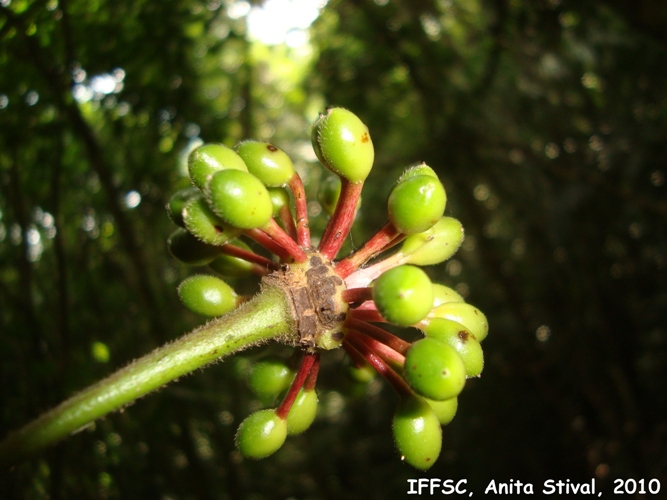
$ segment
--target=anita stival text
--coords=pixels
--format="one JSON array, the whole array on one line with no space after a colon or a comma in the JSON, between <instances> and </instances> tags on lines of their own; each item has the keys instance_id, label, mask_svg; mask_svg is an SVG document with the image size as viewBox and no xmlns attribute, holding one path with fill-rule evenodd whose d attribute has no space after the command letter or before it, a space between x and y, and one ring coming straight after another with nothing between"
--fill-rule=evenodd
<instances>
[{"instance_id":1,"label":"anita stival text","mask_svg":"<svg viewBox=\"0 0 667 500\"><path fill-rule=\"evenodd\" d=\"M545 495L568 495L572 494L601 496L601 492L597 492L595 479L591 478L589 482L576 483L569 480L556 480L550 479L543 482L541 493ZM508 482L499 482L492 480L485 489L484 494L525 494L529 495L534 494L534 484L513 479Z\"/></svg>"}]
</instances>

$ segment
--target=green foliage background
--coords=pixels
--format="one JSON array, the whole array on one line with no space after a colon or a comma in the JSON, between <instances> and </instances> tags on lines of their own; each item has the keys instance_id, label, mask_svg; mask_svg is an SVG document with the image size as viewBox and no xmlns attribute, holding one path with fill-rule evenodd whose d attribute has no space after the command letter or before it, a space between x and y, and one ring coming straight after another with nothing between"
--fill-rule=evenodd
<instances>
[{"instance_id":1,"label":"green foliage background","mask_svg":"<svg viewBox=\"0 0 667 500\"><path fill-rule=\"evenodd\" d=\"M516 479L540 484L545 479L596 480L609 493L615 478L659 478L667 489L667 403L663 385L667 372L667 212L665 152L667 105L667 10L658 1L484 0L330 0L311 29L312 52L248 42L244 17L229 16L236 1L3 0L0 7L0 431L3 435L137 356L191 329L200 321L180 308L174 288L190 272L169 257L164 241L173 228L162 207L172 192L185 185L182 156L200 140L233 143L247 137L271 140L292 154L314 200L321 174L308 148L309 124L327 103L349 107L369 125L378 152L353 242L356 246L385 222L385 200L393 180L407 166L423 160L439 172L449 195L447 214L461 219L467 231L464 247L448 264L428 270L433 278L455 287L488 315L492 330L484 345L487 363L482 379L470 381L460 399L458 416L445 430L443 453L435 467L423 475L400 463L391 441L390 422L395 398L381 382L358 388L345 377L341 352L326 356L319 388L322 411L312 429L263 462L242 461L233 448L236 425L258 405L242 381L247 361L271 353L261 349L197 373L99 422L34 459L0 475L1 498L380 498L404 496L411 477L465 478L478 495L490 481Z\"/></svg>"}]
</instances>

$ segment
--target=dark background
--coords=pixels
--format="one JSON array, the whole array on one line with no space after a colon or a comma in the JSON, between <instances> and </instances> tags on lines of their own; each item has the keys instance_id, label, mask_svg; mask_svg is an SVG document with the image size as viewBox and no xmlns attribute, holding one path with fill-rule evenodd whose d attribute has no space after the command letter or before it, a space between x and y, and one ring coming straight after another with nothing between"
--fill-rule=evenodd
<instances>
[{"instance_id":1,"label":"dark background","mask_svg":"<svg viewBox=\"0 0 667 500\"><path fill-rule=\"evenodd\" d=\"M234 142L247 137L271 140L292 154L314 201L321 173L308 152L309 123L327 103L351 108L369 126L376 149L376 165L365 188L360 221L353 238L357 245L386 221L386 196L394 179L409 165L424 160L439 173L449 195L447 214L462 220L467 241L452 261L428 270L433 278L456 288L489 316L484 376L470 381L459 399L458 416L445 428L442 458L424 474L402 464L392 444L390 421L396 398L382 381L358 387L346 377L341 352L327 355L318 387L322 409L313 427L262 462L243 461L233 449L236 425L258 405L241 378L248 360L268 353L259 349L194 374L112 416L0 476L3 498L394 498L406 494L408 477L467 478L469 489L480 495L490 480L543 482L546 478L596 482L608 497L617 478L658 479L667 491L667 395L667 212L665 150L667 106L667 9L661 1L330 0L311 30L312 58L286 46L262 47L247 41L244 17L230 16L234 2L208 1L13 0L0 2L0 434L5 435L79 389L202 322L178 305L175 287L191 271L170 258L164 243L173 228L163 208L170 194L188 183L179 171L184 153L196 140Z\"/></svg>"}]
</instances>

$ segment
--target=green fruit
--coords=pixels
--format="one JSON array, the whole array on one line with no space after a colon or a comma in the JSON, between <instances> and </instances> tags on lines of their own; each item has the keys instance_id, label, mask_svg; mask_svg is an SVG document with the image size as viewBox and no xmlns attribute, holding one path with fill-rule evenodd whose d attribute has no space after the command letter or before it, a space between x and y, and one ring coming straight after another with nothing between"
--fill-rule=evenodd
<instances>
[{"instance_id":1,"label":"green fruit","mask_svg":"<svg viewBox=\"0 0 667 500\"><path fill-rule=\"evenodd\" d=\"M188 201L199 194L200 192L196 187L189 187L188 188L182 189L176 192L170 199L166 207L169 216L175 224L181 227L185 227L182 216L182 210Z\"/></svg>"},{"instance_id":2,"label":"green fruit","mask_svg":"<svg viewBox=\"0 0 667 500\"><path fill-rule=\"evenodd\" d=\"M237 228L250 229L266 226L272 217L273 209L270 196L265 186L252 174L238 170L222 170L214 175L211 179L206 190L207 199L214 213L220 217L229 224Z\"/></svg>"},{"instance_id":3,"label":"green fruit","mask_svg":"<svg viewBox=\"0 0 667 500\"><path fill-rule=\"evenodd\" d=\"M449 399L441 401L437 401L429 399L424 399L434 411L441 425L445 425L451 422L456 414L458 406L458 397L454 397Z\"/></svg>"},{"instance_id":4,"label":"green fruit","mask_svg":"<svg viewBox=\"0 0 667 500\"><path fill-rule=\"evenodd\" d=\"M270 402L289 387L294 377L294 372L280 359L269 358L258 362L252 366L248 380L250 387L254 393L264 401Z\"/></svg>"},{"instance_id":5,"label":"green fruit","mask_svg":"<svg viewBox=\"0 0 667 500\"><path fill-rule=\"evenodd\" d=\"M318 200L326 214L331 216L333 213L340 195L341 187L341 182L339 177L335 176L327 176L323 182L320 185L318 192Z\"/></svg>"},{"instance_id":6,"label":"green fruit","mask_svg":"<svg viewBox=\"0 0 667 500\"><path fill-rule=\"evenodd\" d=\"M264 409L256 412L247 417L240 425L236 436L236 443L239 450L245 457L257 459L266 457L274 453L283 445L287 435L287 425L286 421L278 417L274 409Z\"/></svg>"},{"instance_id":7,"label":"green fruit","mask_svg":"<svg viewBox=\"0 0 667 500\"><path fill-rule=\"evenodd\" d=\"M329 216L333 215L340 196L341 188L341 181L339 177L335 176L328 176L321 184L318 193L318 199L323 209ZM359 196L355 210L355 216L356 218L356 213L361 205L362 198Z\"/></svg>"},{"instance_id":8,"label":"green fruit","mask_svg":"<svg viewBox=\"0 0 667 500\"><path fill-rule=\"evenodd\" d=\"M388 211L391 222L399 231L405 234L412 234L424 232L433 226L443 215L446 204L446 193L439 180L429 175L419 175L405 179L397 184L390 193L388 203Z\"/></svg>"},{"instance_id":9,"label":"green fruit","mask_svg":"<svg viewBox=\"0 0 667 500\"><path fill-rule=\"evenodd\" d=\"M189 200L182 210L183 221L187 230L204 243L211 245L224 245L237 237L241 234L240 230L226 223L214 214L201 193L194 197Z\"/></svg>"},{"instance_id":10,"label":"green fruit","mask_svg":"<svg viewBox=\"0 0 667 500\"><path fill-rule=\"evenodd\" d=\"M342 108L330 108L325 113L321 114L313 126L311 136L313 148L320 162L329 170L353 183L363 182L370 172L374 159L374 147L367 127L354 113Z\"/></svg>"},{"instance_id":11,"label":"green fruit","mask_svg":"<svg viewBox=\"0 0 667 500\"><path fill-rule=\"evenodd\" d=\"M218 247L206 244L201 241L184 229L178 228L168 239L168 247L171 254L180 261L193 266L202 266L209 263L221 254Z\"/></svg>"},{"instance_id":12,"label":"green fruit","mask_svg":"<svg viewBox=\"0 0 667 500\"><path fill-rule=\"evenodd\" d=\"M193 312L209 317L213 317L220 316L234 309L238 304L238 296L228 284L216 277L205 275L196 275L188 278L182 282L178 289L179 296L184 305Z\"/></svg>"},{"instance_id":13,"label":"green fruit","mask_svg":"<svg viewBox=\"0 0 667 500\"><path fill-rule=\"evenodd\" d=\"M404 460L417 469L426 470L433 466L440 453L442 444L442 431L440 423L433 409L422 398L415 396L402 398L393 417L393 434L396 445Z\"/></svg>"},{"instance_id":14,"label":"green fruit","mask_svg":"<svg viewBox=\"0 0 667 500\"><path fill-rule=\"evenodd\" d=\"M455 349L463 361L466 371L467 377L473 377L481 375L484 364L484 359L481 345L474 335L469 332L461 323L444 318L434 318L428 321L428 325L424 327L424 331L427 336L445 342Z\"/></svg>"},{"instance_id":15,"label":"green fruit","mask_svg":"<svg viewBox=\"0 0 667 500\"><path fill-rule=\"evenodd\" d=\"M433 289L432 284L427 274L419 268L411 265L402 265L389 270L382 274L373 285L373 299L381 315L388 321L397 325L404 326L412 325L424 319L430 311L433 301Z\"/></svg>"},{"instance_id":16,"label":"green fruit","mask_svg":"<svg viewBox=\"0 0 667 500\"><path fill-rule=\"evenodd\" d=\"M290 207L291 201L287 190L281 187L273 187L268 189L273 209L272 213L274 218L279 216L281 210L285 207Z\"/></svg>"},{"instance_id":17,"label":"green fruit","mask_svg":"<svg viewBox=\"0 0 667 500\"><path fill-rule=\"evenodd\" d=\"M348 367L348 374L354 381L362 383L368 383L375 379L377 375L377 371L369 364L366 364L360 367L352 366Z\"/></svg>"},{"instance_id":18,"label":"green fruit","mask_svg":"<svg viewBox=\"0 0 667 500\"><path fill-rule=\"evenodd\" d=\"M253 268L253 264L243 259L229 255L223 253L209 264L210 269L223 276L230 277L243 277L252 275L254 273ZM238 239L234 239L230 244L248 251L252 251L248 245Z\"/></svg>"},{"instance_id":19,"label":"green fruit","mask_svg":"<svg viewBox=\"0 0 667 500\"><path fill-rule=\"evenodd\" d=\"M442 217L430 228L426 231L408 236L404 241L401 248L401 252L405 255L403 262L422 266L438 264L448 259L455 254L463 241L464 235L463 227L458 220L450 217Z\"/></svg>"},{"instance_id":20,"label":"green fruit","mask_svg":"<svg viewBox=\"0 0 667 500\"><path fill-rule=\"evenodd\" d=\"M464 298L457 292L451 288L441 284L433 283L433 309L445 303L452 302L465 302Z\"/></svg>"},{"instance_id":21,"label":"green fruit","mask_svg":"<svg viewBox=\"0 0 667 500\"><path fill-rule=\"evenodd\" d=\"M464 364L461 358L454 348L442 341L434 338L427 337L413 343L406 353L404 368L404 377L410 386L419 394L427 398L437 400L445 400L457 396L463 389L466 379L466 372Z\"/></svg>"},{"instance_id":22,"label":"green fruit","mask_svg":"<svg viewBox=\"0 0 667 500\"><path fill-rule=\"evenodd\" d=\"M300 434L309 428L315 419L317 413L318 403L318 399L315 390L304 390L302 389L297 396L287 416L287 433L290 435Z\"/></svg>"},{"instance_id":23,"label":"green fruit","mask_svg":"<svg viewBox=\"0 0 667 500\"><path fill-rule=\"evenodd\" d=\"M247 358L240 355L232 358L230 362L232 366L232 373L236 380L247 380L248 375L252 366L252 362Z\"/></svg>"},{"instance_id":24,"label":"green fruit","mask_svg":"<svg viewBox=\"0 0 667 500\"><path fill-rule=\"evenodd\" d=\"M431 318L446 318L464 325L467 330L480 342L485 339L488 333L488 321L485 315L477 308L467 303L452 302L442 304L432 310L428 316Z\"/></svg>"},{"instance_id":25,"label":"green fruit","mask_svg":"<svg viewBox=\"0 0 667 500\"><path fill-rule=\"evenodd\" d=\"M409 178L414 177L420 175L425 175L433 177L437 179L438 177L434 170L430 167L424 163L411 167L408 169L399 177L398 182L399 183Z\"/></svg>"},{"instance_id":26,"label":"green fruit","mask_svg":"<svg viewBox=\"0 0 667 500\"><path fill-rule=\"evenodd\" d=\"M235 150L245 163L249 172L257 177L262 183L268 187L277 187L287 184L295 172L293 162L286 153L277 147L269 143L249 140L240 143L235 146Z\"/></svg>"},{"instance_id":27,"label":"green fruit","mask_svg":"<svg viewBox=\"0 0 667 500\"><path fill-rule=\"evenodd\" d=\"M247 171L247 167L239 155L229 148L221 144L206 144L192 151L188 157L188 169L190 177L194 185L203 190L212 176L219 171L229 169Z\"/></svg>"}]
</instances>

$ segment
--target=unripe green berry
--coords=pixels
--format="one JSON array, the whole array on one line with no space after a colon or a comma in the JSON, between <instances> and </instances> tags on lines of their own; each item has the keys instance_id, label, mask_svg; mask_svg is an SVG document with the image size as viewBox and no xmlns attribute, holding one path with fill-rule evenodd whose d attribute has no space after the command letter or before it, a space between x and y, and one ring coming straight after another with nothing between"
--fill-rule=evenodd
<instances>
[{"instance_id":1,"label":"unripe green berry","mask_svg":"<svg viewBox=\"0 0 667 500\"><path fill-rule=\"evenodd\" d=\"M424 399L434 411L441 425L446 425L452 421L456 414L458 406L458 397L454 397L446 400L438 401L425 398Z\"/></svg>"},{"instance_id":2,"label":"unripe green berry","mask_svg":"<svg viewBox=\"0 0 667 500\"><path fill-rule=\"evenodd\" d=\"M224 245L239 236L241 232L239 229L230 225L214 214L201 193L190 199L182 210L182 215L185 226L187 230L204 243L211 245Z\"/></svg>"},{"instance_id":3,"label":"unripe green berry","mask_svg":"<svg viewBox=\"0 0 667 500\"><path fill-rule=\"evenodd\" d=\"M273 216L274 218L279 216L281 210L285 207L290 207L291 201L287 190L281 187L273 187L268 189L273 209Z\"/></svg>"},{"instance_id":4,"label":"unripe green berry","mask_svg":"<svg viewBox=\"0 0 667 500\"><path fill-rule=\"evenodd\" d=\"M210 269L223 276L230 277L243 277L253 275L253 264L243 259L229 255L223 253L209 264ZM234 239L230 244L248 251L252 251L249 246L239 239Z\"/></svg>"},{"instance_id":5,"label":"unripe green berry","mask_svg":"<svg viewBox=\"0 0 667 500\"><path fill-rule=\"evenodd\" d=\"M450 217L442 217L430 228L423 232L411 235L406 238L402 244L401 251L405 256L403 262L422 266L438 264L448 259L455 254L463 241L464 235L463 227L458 220Z\"/></svg>"},{"instance_id":6,"label":"unripe green berry","mask_svg":"<svg viewBox=\"0 0 667 500\"><path fill-rule=\"evenodd\" d=\"M318 399L315 390L305 390L301 389L287 416L287 433L290 435L300 434L309 428L314 421L317 413L318 403Z\"/></svg>"},{"instance_id":7,"label":"unripe green berry","mask_svg":"<svg viewBox=\"0 0 667 500\"><path fill-rule=\"evenodd\" d=\"M233 289L226 283L217 277L205 275L196 275L188 278L182 282L178 289L179 296L184 305L193 312L209 317L221 316L237 307L239 298Z\"/></svg>"},{"instance_id":8,"label":"unripe green berry","mask_svg":"<svg viewBox=\"0 0 667 500\"><path fill-rule=\"evenodd\" d=\"M362 383L369 383L377 377L377 372L370 364L366 364L360 367L354 366L350 366L348 369L348 374L354 381Z\"/></svg>"},{"instance_id":9,"label":"unripe green berry","mask_svg":"<svg viewBox=\"0 0 667 500\"><path fill-rule=\"evenodd\" d=\"M231 149L222 144L207 144L197 148L190 153L188 157L188 169L190 177L194 185L203 190L212 176L219 171L229 169L247 171L247 167L239 155Z\"/></svg>"},{"instance_id":10,"label":"unripe green berry","mask_svg":"<svg viewBox=\"0 0 667 500\"><path fill-rule=\"evenodd\" d=\"M461 324L480 342L485 339L488 333L488 321L485 315L477 308L467 303L451 302L442 304L434 309L428 314L429 318L446 318Z\"/></svg>"},{"instance_id":11,"label":"unripe green berry","mask_svg":"<svg viewBox=\"0 0 667 500\"><path fill-rule=\"evenodd\" d=\"M275 187L287 184L295 172L293 162L285 152L279 148L269 143L257 141L249 140L240 143L235 146L235 150L245 163L249 172L254 175L267 187Z\"/></svg>"},{"instance_id":12,"label":"unripe green berry","mask_svg":"<svg viewBox=\"0 0 667 500\"><path fill-rule=\"evenodd\" d=\"M353 183L363 182L370 172L374 159L374 149L367 126L353 113L343 108L330 108L320 116L313 126L311 136L313 148L320 162L329 170Z\"/></svg>"},{"instance_id":13,"label":"unripe green berry","mask_svg":"<svg viewBox=\"0 0 667 500\"><path fill-rule=\"evenodd\" d=\"M251 368L253 364L251 360L241 355L233 357L230 362L232 366L232 374L236 380L241 380L246 381Z\"/></svg>"},{"instance_id":14,"label":"unripe green berry","mask_svg":"<svg viewBox=\"0 0 667 500\"><path fill-rule=\"evenodd\" d=\"M396 445L404 460L417 469L426 470L433 466L440 453L442 444L442 431L440 423L433 409L422 398L415 396L409 396L401 399L393 418L393 434Z\"/></svg>"},{"instance_id":15,"label":"unripe green berry","mask_svg":"<svg viewBox=\"0 0 667 500\"><path fill-rule=\"evenodd\" d=\"M327 213L330 217L334 213L341 191L341 181L339 177L335 176L328 176L321 184L318 191L318 199L325 213ZM355 216L361 205L362 200L361 195L357 201L355 212Z\"/></svg>"},{"instance_id":16,"label":"unripe green berry","mask_svg":"<svg viewBox=\"0 0 667 500\"><path fill-rule=\"evenodd\" d=\"M179 228L169 237L167 244L171 254L180 261L193 266L202 266L209 263L220 255L219 248L215 246L206 244L199 240L185 229Z\"/></svg>"},{"instance_id":17,"label":"unripe green berry","mask_svg":"<svg viewBox=\"0 0 667 500\"><path fill-rule=\"evenodd\" d=\"M456 350L446 343L434 338L427 337L413 343L406 353L404 368L404 377L410 386L419 394L430 399L443 400L457 396L462 390L465 384L466 374L464 363Z\"/></svg>"},{"instance_id":18,"label":"unripe green berry","mask_svg":"<svg viewBox=\"0 0 667 500\"><path fill-rule=\"evenodd\" d=\"M185 205L194 197L200 194L200 190L195 187L187 187L189 188L182 189L176 192L170 199L166 207L169 216L175 224L181 227L185 227L182 215L182 211Z\"/></svg>"},{"instance_id":19,"label":"unripe green berry","mask_svg":"<svg viewBox=\"0 0 667 500\"><path fill-rule=\"evenodd\" d=\"M390 221L399 231L405 234L412 234L424 232L433 226L443 215L446 204L446 193L439 180L429 175L419 175L405 179L397 184L390 193L388 203L388 210Z\"/></svg>"},{"instance_id":20,"label":"unripe green berry","mask_svg":"<svg viewBox=\"0 0 667 500\"><path fill-rule=\"evenodd\" d=\"M278 417L274 409L264 409L256 412L247 417L240 425L236 436L236 443L239 450L245 457L257 459L264 458L274 453L284 444L287 434L287 425L286 421Z\"/></svg>"},{"instance_id":21,"label":"unripe green berry","mask_svg":"<svg viewBox=\"0 0 667 500\"><path fill-rule=\"evenodd\" d=\"M435 283L433 285L433 309L445 303L452 302L465 302L464 298L457 292L453 289L444 285Z\"/></svg>"},{"instance_id":22,"label":"unripe green berry","mask_svg":"<svg viewBox=\"0 0 667 500\"><path fill-rule=\"evenodd\" d=\"M339 177L329 175L321 182L318 192L318 199L325 213L332 215L334 211L341 192L341 182Z\"/></svg>"},{"instance_id":23,"label":"unripe green berry","mask_svg":"<svg viewBox=\"0 0 667 500\"><path fill-rule=\"evenodd\" d=\"M425 334L429 337L437 339L447 343L460 355L465 367L467 377L475 377L480 375L483 369L484 364L484 360L482 348L479 342L474 335L467 330L461 323L444 318L434 318L429 320L427 325L424 329Z\"/></svg>"},{"instance_id":24,"label":"unripe green berry","mask_svg":"<svg viewBox=\"0 0 667 500\"><path fill-rule=\"evenodd\" d=\"M428 275L418 267L409 265L402 265L389 270L382 274L373 285L373 299L381 315L389 322L402 326L408 326L419 322L430 312L433 299L433 287Z\"/></svg>"},{"instance_id":25,"label":"unripe green berry","mask_svg":"<svg viewBox=\"0 0 667 500\"><path fill-rule=\"evenodd\" d=\"M259 228L264 226L270 221L273 211L273 207L270 196L265 186L254 176L250 173L238 170L222 170L213 176L207 186L206 195L213 212L229 224L237 228L246 229Z\"/></svg>"},{"instance_id":26,"label":"unripe green berry","mask_svg":"<svg viewBox=\"0 0 667 500\"><path fill-rule=\"evenodd\" d=\"M294 372L282 360L274 358L267 358L256 363L251 367L248 379L249 386L256 395L265 402L270 402L289 387L294 377Z\"/></svg>"},{"instance_id":27,"label":"unripe green berry","mask_svg":"<svg viewBox=\"0 0 667 500\"><path fill-rule=\"evenodd\" d=\"M409 168L399 177L398 182L399 183L409 178L414 177L420 175L425 175L433 177L437 179L438 177L434 170L425 163L420 164Z\"/></svg>"}]
</instances>

